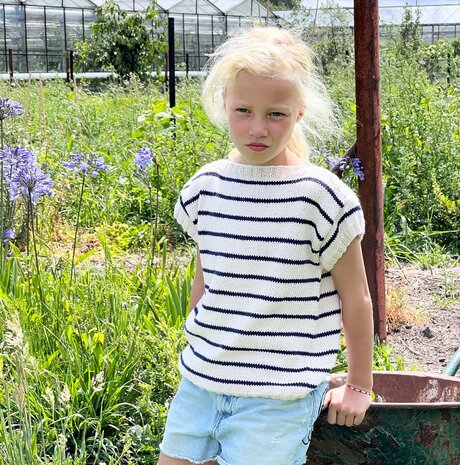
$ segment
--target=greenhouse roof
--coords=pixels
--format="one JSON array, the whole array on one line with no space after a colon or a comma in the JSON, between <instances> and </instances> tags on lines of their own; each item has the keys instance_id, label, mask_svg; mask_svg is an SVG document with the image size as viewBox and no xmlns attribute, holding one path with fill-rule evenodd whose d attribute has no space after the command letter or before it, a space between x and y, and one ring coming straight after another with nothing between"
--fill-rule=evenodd
<instances>
[{"instance_id":1,"label":"greenhouse roof","mask_svg":"<svg viewBox=\"0 0 460 465\"><path fill-rule=\"evenodd\" d=\"M257 0L156 0L160 9L174 14L201 14L222 15L222 14L243 16L270 17L274 16L262 3ZM60 8L64 7L69 8L76 8L93 9L97 6L102 6L105 0L0 0L0 4L7 4L33 6L43 6ZM116 2L123 10L132 11L144 11L151 2L148 0L116 0Z\"/></svg>"},{"instance_id":2,"label":"greenhouse roof","mask_svg":"<svg viewBox=\"0 0 460 465\"><path fill-rule=\"evenodd\" d=\"M211 2L207 0L157 0L157 4L164 10L171 13L198 14L222 14L222 11Z\"/></svg>"},{"instance_id":3,"label":"greenhouse roof","mask_svg":"<svg viewBox=\"0 0 460 465\"><path fill-rule=\"evenodd\" d=\"M379 0L379 10L380 22L388 24L400 24L403 16L404 9L406 6L410 8L419 9L420 13L420 24L431 24L460 23L460 0ZM354 0L335 0L335 4L349 11L350 25L353 21L353 10ZM318 4L318 0L303 0L302 5L315 11ZM321 7L318 12L319 14L319 21L321 21Z\"/></svg>"},{"instance_id":4,"label":"greenhouse roof","mask_svg":"<svg viewBox=\"0 0 460 465\"><path fill-rule=\"evenodd\" d=\"M0 4L14 4L18 5L20 4L28 6L38 6L57 7L59 8L64 7L77 8L94 9L95 5L95 2L90 0L0 0Z\"/></svg>"},{"instance_id":5,"label":"greenhouse roof","mask_svg":"<svg viewBox=\"0 0 460 465\"><path fill-rule=\"evenodd\" d=\"M214 4L222 11L227 14L231 15L246 16L256 16L261 17L274 16L265 6L256 0L214 0Z\"/></svg>"}]
</instances>

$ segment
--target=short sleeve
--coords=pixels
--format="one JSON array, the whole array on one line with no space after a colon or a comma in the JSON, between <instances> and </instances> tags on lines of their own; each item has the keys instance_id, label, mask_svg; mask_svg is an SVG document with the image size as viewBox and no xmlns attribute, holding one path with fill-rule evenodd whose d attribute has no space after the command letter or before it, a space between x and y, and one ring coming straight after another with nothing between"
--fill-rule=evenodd
<instances>
[{"instance_id":1,"label":"short sleeve","mask_svg":"<svg viewBox=\"0 0 460 465\"><path fill-rule=\"evenodd\" d=\"M343 205L339 210L327 234L322 243L320 251L320 262L323 269L330 271L341 257L344 253L352 241L357 237L363 238L365 230L365 224L363 212L359 201L356 195L350 189L344 199Z\"/></svg>"},{"instance_id":2,"label":"short sleeve","mask_svg":"<svg viewBox=\"0 0 460 465\"><path fill-rule=\"evenodd\" d=\"M187 234L196 242L198 241L197 227L198 219L198 205L199 193L194 195L194 184L192 179L184 186L176 203L174 210L174 216L176 220Z\"/></svg>"}]
</instances>

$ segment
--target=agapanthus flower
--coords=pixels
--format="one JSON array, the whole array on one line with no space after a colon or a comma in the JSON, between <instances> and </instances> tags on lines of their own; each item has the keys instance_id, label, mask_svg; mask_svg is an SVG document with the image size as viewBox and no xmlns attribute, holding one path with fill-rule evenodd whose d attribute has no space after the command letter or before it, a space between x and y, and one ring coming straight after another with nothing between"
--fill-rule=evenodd
<instances>
[{"instance_id":1,"label":"agapanthus flower","mask_svg":"<svg viewBox=\"0 0 460 465\"><path fill-rule=\"evenodd\" d=\"M355 157L346 156L342 157L334 157L330 156L325 158L325 159L331 170L333 172L341 177L346 171L352 170L353 174L358 177L361 182L365 179L362 164L359 158ZM347 177L347 182L349 179Z\"/></svg>"},{"instance_id":2,"label":"agapanthus flower","mask_svg":"<svg viewBox=\"0 0 460 465\"><path fill-rule=\"evenodd\" d=\"M353 170L353 174L356 176L362 181L365 179L363 168L360 158L354 157L351 160L351 165Z\"/></svg>"},{"instance_id":3,"label":"agapanthus flower","mask_svg":"<svg viewBox=\"0 0 460 465\"><path fill-rule=\"evenodd\" d=\"M156 154L154 154L150 148L143 148L138 152L136 153L135 158L135 163L137 166L139 171L145 171L148 166L155 162L156 162Z\"/></svg>"},{"instance_id":4,"label":"agapanthus flower","mask_svg":"<svg viewBox=\"0 0 460 465\"><path fill-rule=\"evenodd\" d=\"M89 174L93 177L96 177L100 171L104 171L108 169L109 165L105 164L104 157L86 153L82 154L76 153L70 153L70 161L64 162L62 163L64 167L73 171L78 174Z\"/></svg>"},{"instance_id":5,"label":"agapanthus flower","mask_svg":"<svg viewBox=\"0 0 460 465\"><path fill-rule=\"evenodd\" d=\"M152 152L151 148L143 148L138 152L136 153L134 161L138 169L134 172L134 176L141 180L145 184L149 187L151 186L151 180L147 170L148 167L157 162L156 158L156 154Z\"/></svg>"},{"instance_id":6,"label":"agapanthus flower","mask_svg":"<svg viewBox=\"0 0 460 465\"><path fill-rule=\"evenodd\" d=\"M49 174L45 173L41 168L34 163L31 163L15 171L11 177L9 188L11 194L12 200L16 200L21 195L30 199L34 204L40 197L49 196L53 194L52 188L53 182Z\"/></svg>"},{"instance_id":7,"label":"agapanthus flower","mask_svg":"<svg viewBox=\"0 0 460 465\"><path fill-rule=\"evenodd\" d=\"M5 120L10 117L18 116L24 113L24 109L19 102L15 102L8 98L0 98L0 119Z\"/></svg>"},{"instance_id":8,"label":"agapanthus flower","mask_svg":"<svg viewBox=\"0 0 460 465\"><path fill-rule=\"evenodd\" d=\"M12 240L15 239L15 234L13 230L14 229L8 228L3 231L1 241L2 239L2 243L7 243Z\"/></svg>"},{"instance_id":9,"label":"agapanthus flower","mask_svg":"<svg viewBox=\"0 0 460 465\"><path fill-rule=\"evenodd\" d=\"M36 160L35 154L31 151L25 148L17 147L12 148L7 146L2 150L0 150L0 160L3 164L3 170L4 176L8 178L12 172L20 168L29 164L34 164Z\"/></svg>"}]
</instances>

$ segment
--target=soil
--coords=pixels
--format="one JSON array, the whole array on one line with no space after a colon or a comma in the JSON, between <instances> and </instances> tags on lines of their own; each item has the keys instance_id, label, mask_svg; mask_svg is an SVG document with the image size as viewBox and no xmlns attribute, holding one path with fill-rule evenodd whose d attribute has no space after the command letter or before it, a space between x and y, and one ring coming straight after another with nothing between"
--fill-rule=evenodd
<instances>
[{"instance_id":1,"label":"soil","mask_svg":"<svg viewBox=\"0 0 460 465\"><path fill-rule=\"evenodd\" d=\"M436 268L424 270L412 265L401 265L397 267L388 267L386 273L387 309L388 325L387 346L394 351L393 358L397 353L403 356L406 370L414 369L418 371L441 373L451 357L460 346L460 267ZM460 371L455 376L460 376Z\"/></svg>"}]
</instances>

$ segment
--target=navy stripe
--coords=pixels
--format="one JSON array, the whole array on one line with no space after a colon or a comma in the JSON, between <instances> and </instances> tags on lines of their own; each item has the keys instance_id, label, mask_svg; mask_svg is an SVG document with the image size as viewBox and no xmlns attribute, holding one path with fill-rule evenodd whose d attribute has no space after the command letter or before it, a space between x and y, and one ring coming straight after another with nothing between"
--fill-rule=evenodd
<instances>
[{"instance_id":1,"label":"navy stripe","mask_svg":"<svg viewBox=\"0 0 460 465\"><path fill-rule=\"evenodd\" d=\"M202 360L210 364L225 366L233 366L241 368L252 368L259 369L276 371L281 372L298 373L307 372L317 372L328 373L331 371L326 368L313 368L309 367L297 368L289 368L263 364L253 363L228 362L224 361L210 359L201 354L195 350L193 346L189 345L190 348L194 354L196 356Z\"/></svg>"},{"instance_id":2,"label":"navy stripe","mask_svg":"<svg viewBox=\"0 0 460 465\"><path fill-rule=\"evenodd\" d=\"M259 294L238 292L234 291L230 291L219 289L213 289L206 285L205 288L209 293L219 295L223 295L244 298L251 298L263 300L271 302L303 302L318 301L323 298L331 296L337 294L337 291L332 291L322 294L319 296L308 296L280 297L276 297Z\"/></svg>"},{"instance_id":3,"label":"navy stripe","mask_svg":"<svg viewBox=\"0 0 460 465\"><path fill-rule=\"evenodd\" d=\"M186 206L187 206L192 203L196 201L200 196L200 194L198 194L192 197L183 204Z\"/></svg>"},{"instance_id":4,"label":"navy stripe","mask_svg":"<svg viewBox=\"0 0 460 465\"><path fill-rule=\"evenodd\" d=\"M180 204L182 208L188 217L190 217L190 216L187 211L184 203L183 200L182 196L179 197L180 203Z\"/></svg>"},{"instance_id":5,"label":"navy stripe","mask_svg":"<svg viewBox=\"0 0 460 465\"><path fill-rule=\"evenodd\" d=\"M358 205L353 208L345 213L343 215L340 219L337 224L336 230L332 236L328 241L321 249L320 254L324 253L324 251L328 249L331 244L333 243L337 236L342 222L353 214L357 212L361 211L361 206Z\"/></svg>"},{"instance_id":6,"label":"navy stripe","mask_svg":"<svg viewBox=\"0 0 460 465\"><path fill-rule=\"evenodd\" d=\"M333 220L331 218L323 209L319 204L319 203L305 196L292 197L286 198L256 198L250 197L232 196L210 191L205 190L201 190L199 194L193 197L186 202L186 206L187 204L192 203L198 199L200 195L207 196L211 196L219 198L226 200L242 202L264 204L269 204L274 203L278 204L283 203L288 203L301 202L310 204L316 207L324 218L331 224L333 224Z\"/></svg>"},{"instance_id":7,"label":"navy stripe","mask_svg":"<svg viewBox=\"0 0 460 465\"><path fill-rule=\"evenodd\" d=\"M203 272L219 276L231 278L251 279L256 280L263 280L272 282L283 283L296 283L300 284L317 282L317 283L321 282L319 278L280 278L272 276L257 275L236 273L219 271L203 267Z\"/></svg>"},{"instance_id":8,"label":"navy stripe","mask_svg":"<svg viewBox=\"0 0 460 465\"><path fill-rule=\"evenodd\" d=\"M340 329L332 330L319 333L316 334L299 332L283 332L261 331L257 331L241 330L236 328L213 325L209 325L198 320L196 316L195 316L194 321L199 326L210 329L222 331L235 333L247 336L270 337L299 337L311 339L316 339L333 335L340 333ZM195 310L195 315L197 315L197 313Z\"/></svg>"},{"instance_id":9,"label":"navy stripe","mask_svg":"<svg viewBox=\"0 0 460 465\"><path fill-rule=\"evenodd\" d=\"M319 179L312 177L306 177L298 178L290 180L269 181L255 180L250 180L227 177L220 174L216 172L206 172L196 176L194 179L197 179L202 176L209 176L216 177L223 181L232 182L240 184L257 185L283 185L294 184L305 181L309 182L313 182L318 184L322 186L334 199L338 205L342 208L344 205L342 201L338 197L332 189L325 183Z\"/></svg>"},{"instance_id":10,"label":"navy stripe","mask_svg":"<svg viewBox=\"0 0 460 465\"><path fill-rule=\"evenodd\" d=\"M261 222L264 223L268 222L275 223L291 223L306 224L312 226L314 229L317 237L321 242L325 239L320 235L316 225L313 221L301 218L291 217L257 217L225 214L220 212L216 212L204 210L198 210L198 216L208 216L225 219L229 219L241 221Z\"/></svg>"},{"instance_id":11,"label":"navy stripe","mask_svg":"<svg viewBox=\"0 0 460 465\"><path fill-rule=\"evenodd\" d=\"M228 291L224 289L212 289L209 285L205 285L205 290L211 294L224 295L228 295L234 297L239 297L257 299L266 300L269 302L319 302L320 300L337 294L337 290L325 292L317 296L308 296L286 297L275 297L263 294L254 294L250 292L244 292Z\"/></svg>"},{"instance_id":12,"label":"navy stripe","mask_svg":"<svg viewBox=\"0 0 460 465\"><path fill-rule=\"evenodd\" d=\"M311 320L316 321L330 316L337 315L341 313L340 309L333 310L323 313L319 315L295 314L266 314L254 313L236 310L224 309L224 308L202 305L202 309L219 313L234 315L239 315L253 318L258 319L290 319ZM196 314L196 306L194 310Z\"/></svg>"},{"instance_id":13,"label":"navy stripe","mask_svg":"<svg viewBox=\"0 0 460 465\"><path fill-rule=\"evenodd\" d=\"M294 383L280 383L259 381L239 380L227 379L219 378L207 375L199 372L190 368L184 361L181 353L181 363L185 369L191 373L208 380L224 384L232 384L254 386L272 386L295 387L305 387L314 389L318 386L308 383L302 383L298 382Z\"/></svg>"},{"instance_id":14,"label":"navy stripe","mask_svg":"<svg viewBox=\"0 0 460 465\"><path fill-rule=\"evenodd\" d=\"M272 242L284 243L296 245L309 245L313 253L318 254L319 250L313 250L311 241L307 239L305 240L300 240L288 238L275 237L255 236L242 235L211 231L203 230L198 231L198 235L229 238L233 239L245 241Z\"/></svg>"},{"instance_id":15,"label":"navy stripe","mask_svg":"<svg viewBox=\"0 0 460 465\"><path fill-rule=\"evenodd\" d=\"M202 340L203 341L208 344L228 351L245 352L256 352L277 354L284 355L301 356L316 357L320 357L338 354L340 350L336 349L330 349L325 351L317 352L300 351L296 351L273 349L248 348L244 347L234 347L223 344L218 343L210 340L201 335L191 332L185 325L185 332L192 336Z\"/></svg>"},{"instance_id":16,"label":"navy stripe","mask_svg":"<svg viewBox=\"0 0 460 465\"><path fill-rule=\"evenodd\" d=\"M215 251L204 249L200 250L200 254L204 254L218 256L235 259L249 260L262 261L266 261L287 264L299 265L303 265L310 264L315 266L319 266L319 264L307 259L305 260L298 260L288 259L273 257L266 257L254 255L247 255L235 254L224 252Z\"/></svg>"}]
</instances>

